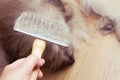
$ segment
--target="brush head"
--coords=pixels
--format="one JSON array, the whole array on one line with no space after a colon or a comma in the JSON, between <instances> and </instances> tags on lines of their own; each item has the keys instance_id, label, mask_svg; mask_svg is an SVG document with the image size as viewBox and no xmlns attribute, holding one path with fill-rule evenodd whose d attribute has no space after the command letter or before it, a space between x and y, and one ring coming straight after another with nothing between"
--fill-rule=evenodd
<instances>
[{"instance_id":1,"label":"brush head","mask_svg":"<svg viewBox=\"0 0 120 80\"><path fill-rule=\"evenodd\" d=\"M52 14L49 13L49 10L47 14L47 12L36 13L38 12L26 12L22 13L18 19L17 19L15 23L14 30L17 30L18 31L32 36L37 37L41 39L46 40L51 42L56 43L63 46L69 46L70 42L70 40L69 35L70 37L69 29L65 22L63 17L59 15L56 12Z\"/></svg>"}]
</instances>

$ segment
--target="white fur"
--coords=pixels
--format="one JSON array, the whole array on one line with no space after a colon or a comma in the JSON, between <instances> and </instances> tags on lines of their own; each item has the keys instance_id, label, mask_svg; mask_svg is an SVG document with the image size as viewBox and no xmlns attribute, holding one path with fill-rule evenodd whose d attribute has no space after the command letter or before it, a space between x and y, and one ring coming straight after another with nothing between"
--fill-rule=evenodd
<instances>
[{"instance_id":1,"label":"white fur","mask_svg":"<svg viewBox=\"0 0 120 80\"><path fill-rule=\"evenodd\" d=\"M72 20L69 20L71 21L67 24L71 27L71 32L73 41L73 45L77 46L79 49L79 45L78 45L80 41L79 39L82 39L88 42L89 42L90 38L88 35L88 32L86 27L86 23L82 17L81 11L80 8L81 10L79 3L75 0L61 0L70 7L72 8L73 14Z\"/></svg>"},{"instance_id":2,"label":"white fur","mask_svg":"<svg viewBox=\"0 0 120 80\"><path fill-rule=\"evenodd\" d=\"M82 5L86 12L87 13L89 14L91 11L91 10L94 11L94 12L102 17L105 17L106 16L113 20L115 20L117 25L116 24L116 29L115 27L118 36L120 36L120 0L79 0L81 1L81 5Z\"/></svg>"}]
</instances>

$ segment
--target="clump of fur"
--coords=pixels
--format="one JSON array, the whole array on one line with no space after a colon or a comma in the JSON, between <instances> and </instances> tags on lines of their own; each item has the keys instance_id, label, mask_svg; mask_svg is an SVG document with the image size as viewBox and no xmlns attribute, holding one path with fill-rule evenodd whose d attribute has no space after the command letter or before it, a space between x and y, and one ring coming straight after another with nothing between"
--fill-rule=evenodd
<instances>
[{"instance_id":1,"label":"clump of fur","mask_svg":"<svg viewBox=\"0 0 120 80\"><path fill-rule=\"evenodd\" d=\"M100 27L101 30L102 28L103 33L113 32L113 30L116 34L118 39L120 40L120 10L119 12L120 6L120 0L112 1L114 0L81 0L81 2L80 0L81 4L83 7L86 13L88 13L88 16L93 10L94 13L99 15L102 19L101 18L100 22L102 26L98 26Z\"/></svg>"}]
</instances>

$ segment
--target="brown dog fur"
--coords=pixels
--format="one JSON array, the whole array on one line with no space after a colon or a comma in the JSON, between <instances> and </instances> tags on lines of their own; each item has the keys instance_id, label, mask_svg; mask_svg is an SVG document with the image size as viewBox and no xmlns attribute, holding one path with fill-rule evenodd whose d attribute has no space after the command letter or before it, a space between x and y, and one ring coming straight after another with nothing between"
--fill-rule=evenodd
<instances>
[{"instance_id":1,"label":"brown dog fur","mask_svg":"<svg viewBox=\"0 0 120 80\"><path fill-rule=\"evenodd\" d=\"M62 15L66 22L66 23L69 27L70 32L71 36L70 36L72 41L71 42L71 46L67 47L65 47L55 44L48 42L47 41L47 46L46 50L43 55L43 57L46 61L46 63L45 65L52 70L56 70L64 66L69 65L74 63L74 58L73 51L74 53L73 47L75 48L79 48L79 45L78 45L80 41L79 40L81 39L88 40L89 36L88 38L87 32L85 26L86 26L84 21L81 17L80 7L77 1L75 0L13 0L1 0L0 3L0 33L2 36L1 40L2 44L0 52L0 55L2 55L0 59L2 65L0 65L2 68L7 64L12 62L17 59L28 56L31 52L31 50L32 44L35 38L15 31L14 32L13 28L15 21L19 16L22 12L29 11L39 11L42 5L43 6L47 9L50 7L53 9L55 9ZM2 57L4 61L1 61Z\"/></svg>"},{"instance_id":2,"label":"brown dog fur","mask_svg":"<svg viewBox=\"0 0 120 80\"><path fill-rule=\"evenodd\" d=\"M14 0L16 1L8 0L1 0L0 5L0 31L2 35L1 41L2 43L2 45L0 49L0 66L1 70L3 69L6 64L10 63L19 58L28 56L31 52L31 50L32 44L35 38L15 31L14 32L13 28L15 21L15 20L20 14L21 13L25 11L33 11L37 9L37 5L35 1L29 0L22 1L20 0ZM47 47L45 53L44 52L43 57L46 61L46 66L52 70L55 70L63 66L74 63L73 49L70 47L66 48L66 47L61 46L48 42L47 43ZM59 5L54 5L57 7L64 13L65 12L64 5L63 6L62 2L57 1L54 3L54 1L50 1L51 4L52 2L52 5L58 3L56 4L60 4ZM58 6L60 5L61 5L62 6ZM7 59L6 57L7 55ZM3 47L5 48L2 48Z\"/></svg>"}]
</instances>

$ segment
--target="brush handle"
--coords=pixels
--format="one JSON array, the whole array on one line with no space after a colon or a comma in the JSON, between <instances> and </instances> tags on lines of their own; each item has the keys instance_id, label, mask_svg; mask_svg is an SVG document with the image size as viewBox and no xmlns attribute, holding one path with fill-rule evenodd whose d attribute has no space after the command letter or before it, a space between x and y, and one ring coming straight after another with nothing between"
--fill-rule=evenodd
<instances>
[{"instance_id":1,"label":"brush handle","mask_svg":"<svg viewBox=\"0 0 120 80\"><path fill-rule=\"evenodd\" d=\"M41 59L43 53L45 49L46 45L45 41L44 41L37 39L35 40L34 40L32 48L32 53L30 53L36 55ZM35 68L33 71L32 75L31 76L30 80L37 80L37 76L39 71L39 68Z\"/></svg>"}]
</instances>

